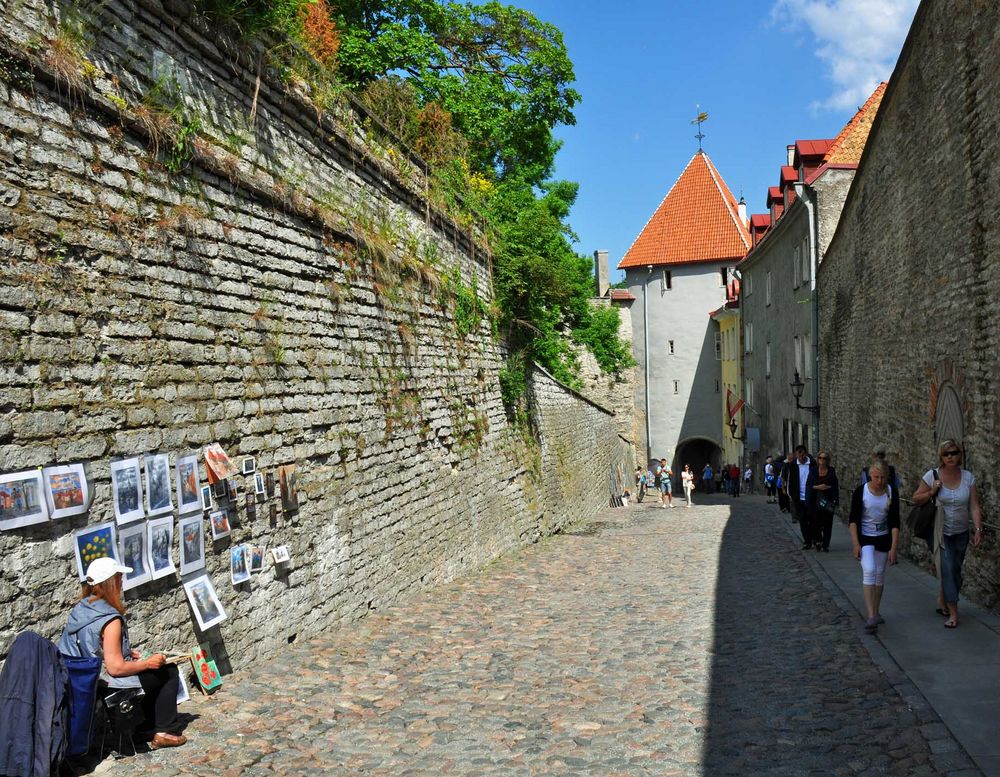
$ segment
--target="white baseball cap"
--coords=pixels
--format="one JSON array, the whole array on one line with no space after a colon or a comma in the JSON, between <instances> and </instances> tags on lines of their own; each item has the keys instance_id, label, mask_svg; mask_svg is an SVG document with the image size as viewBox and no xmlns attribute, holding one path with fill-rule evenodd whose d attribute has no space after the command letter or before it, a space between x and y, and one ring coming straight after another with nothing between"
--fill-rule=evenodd
<instances>
[{"instance_id":1,"label":"white baseball cap","mask_svg":"<svg viewBox=\"0 0 1000 777\"><path fill-rule=\"evenodd\" d=\"M86 571L86 582L91 585L96 585L106 581L118 573L131 573L134 569L119 564L116 559L108 557L103 557L91 562Z\"/></svg>"}]
</instances>

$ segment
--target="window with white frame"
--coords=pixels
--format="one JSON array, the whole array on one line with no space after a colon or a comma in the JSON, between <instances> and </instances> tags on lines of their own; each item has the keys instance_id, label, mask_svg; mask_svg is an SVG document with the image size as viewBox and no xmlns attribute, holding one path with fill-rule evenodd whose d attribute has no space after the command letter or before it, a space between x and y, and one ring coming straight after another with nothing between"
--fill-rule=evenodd
<instances>
[{"instance_id":1,"label":"window with white frame","mask_svg":"<svg viewBox=\"0 0 1000 777\"><path fill-rule=\"evenodd\" d=\"M770 271L767 271L765 281L765 305L770 306L772 302L772 276Z\"/></svg>"},{"instance_id":2,"label":"window with white frame","mask_svg":"<svg viewBox=\"0 0 1000 777\"><path fill-rule=\"evenodd\" d=\"M753 352L753 322L746 322L744 326L744 353L748 354Z\"/></svg>"},{"instance_id":3,"label":"window with white frame","mask_svg":"<svg viewBox=\"0 0 1000 777\"><path fill-rule=\"evenodd\" d=\"M671 271L664 269L661 275L661 292L672 289L672 276Z\"/></svg>"},{"instance_id":4,"label":"window with white frame","mask_svg":"<svg viewBox=\"0 0 1000 777\"><path fill-rule=\"evenodd\" d=\"M802 335L803 349L803 369L802 374L804 378L812 378L811 338L809 334Z\"/></svg>"},{"instance_id":5,"label":"window with white frame","mask_svg":"<svg viewBox=\"0 0 1000 777\"><path fill-rule=\"evenodd\" d=\"M754 387L752 379L746 377L745 381L744 400L748 406L752 407L754 403L753 391Z\"/></svg>"},{"instance_id":6,"label":"window with white frame","mask_svg":"<svg viewBox=\"0 0 1000 777\"><path fill-rule=\"evenodd\" d=\"M800 253L802 265L801 274L803 283L809 283L811 276L811 262L809 248L809 241L808 236L804 236L802 241Z\"/></svg>"},{"instance_id":7,"label":"window with white frame","mask_svg":"<svg viewBox=\"0 0 1000 777\"><path fill-rule=\"evenodd\" d=\"M751 296L753 287L752 280L752 275L748 272L744 271L742 277L742 290L745 296Z\"/></svg>"}]
</instances>

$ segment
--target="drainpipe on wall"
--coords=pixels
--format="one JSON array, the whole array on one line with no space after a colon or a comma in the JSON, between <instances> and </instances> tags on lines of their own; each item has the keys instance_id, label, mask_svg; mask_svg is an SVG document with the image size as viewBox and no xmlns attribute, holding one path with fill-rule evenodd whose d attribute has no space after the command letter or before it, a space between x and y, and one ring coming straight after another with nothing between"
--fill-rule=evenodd
<instances>
[{"instance_id":1,"label":"drainpipe on wall","mask_svg":"<svg viewBox=\"0 0 1000 777\"><path fill-rule=\"evenodd\" d=\"M809 234L811 271L810 275L811 307L811 342L813 373L812 407L819 408L819 361L818 356L819 330L817 280L818 262L818 215L814 189L802 183L796 183L795 187L798 195L806 203ZM819 435L818 410L812 413L813 438L816 452L821 448Z\"/></svg>"},{"instance_id":2,"label":"drainpipe on wall","mask_svg":"<svg viewBox=\"0 0 1000 777\"><path fill-rule=\"evenodd\" d=\"M648 343L648 286L652 273L652 268L650 264L647 268L648 273L643 286L643 326L644 348L643 352L644 358L644 386L645 408L646 446L646 460L644 464L644 470L648 465L651 455L650 424L649 358Z\"/></svg>"}]
</instances>

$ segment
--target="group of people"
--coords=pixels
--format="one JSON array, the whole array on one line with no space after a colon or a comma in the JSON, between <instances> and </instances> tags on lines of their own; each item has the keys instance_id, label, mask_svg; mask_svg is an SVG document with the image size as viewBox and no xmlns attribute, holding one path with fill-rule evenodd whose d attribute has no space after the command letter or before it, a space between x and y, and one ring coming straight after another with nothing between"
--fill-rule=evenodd
<instances>
[{"instance_id":1,"label":"group of people","mask_svg":"<svg viewBox=\"0 0 1000 777\"><path fill-rule=\"evenodd\" d=\"M955 440L945 440L938 447L938 466L924 473L911 500L917 506L935 500L936 508L931 549L940 582L936 612L945 618L944 628L955 629L959 624L958 603L963 580L962 568L969 545L978 546L982 541L984 529L981 508L974 475L962 467L962 449ZM870 465L862 470L859 483L852 493L848 522L853 556L860 562L866 615L865 630L873 635L885 620L880 611L887 567L897 562L901 517L900 498L901 482L894 468L887 463L884 448L878 447L872 453ZM840 500L840 485L828 451L819 451L815 457L810 457L804 446L800 445L779 466L768 456L764 471L764 481L769 503L777 501L800 527L804 550L828 551L834 512Z\"/></svg>"},{"instance_id":2,"label":"group of people","mask_svg":"<svg viewBox=\"0 0 1000 777\"><path fill-rule=\"evenodd\" d=\"M636 468L635 477L637 490L641 496L651 488L659 495L661 508L673 508L673 474L665 458L655 464L652 471L646 470L640 466ZM681 475L681 485L683 489L687 507L693 506L692 494L695 489L695 477L689 465L685 465Z\"/></svg>"},{"instance_id":3,"label":"group of people","mask_svg":"<svg viewBox=\"0 0 1000 777\"><path fill-rule=\"evenodd\" d=\"M701 475L700 490L707 494L714 493L725 493L733 497L739 497L742 490L747 493L753 493L753 469L748 466L743 470L736 464L724 464L717 470L713 471L711 464L706 462Z\"/></svg>"}]
</instances>

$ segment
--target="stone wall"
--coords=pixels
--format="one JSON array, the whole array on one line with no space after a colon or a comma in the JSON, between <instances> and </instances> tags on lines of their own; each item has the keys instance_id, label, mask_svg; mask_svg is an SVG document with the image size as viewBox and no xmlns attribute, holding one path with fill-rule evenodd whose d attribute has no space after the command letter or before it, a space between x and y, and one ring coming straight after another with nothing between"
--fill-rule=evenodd
<instances>
[{"instance_id":1,"label":"stone wall","mask_svg":"<svg viewBox=\"0 0 1000 777\"><path fill-rule=\"evenodd\" d=\"M491 297L489 258L471 234L429 202L422 163L378 133L359 106L341 103L335 121L264 67L258 84L252 56L186 13L187 3L171 0L169 13L157 1L96 3L81 53L67 46L67 22L43 0L22 0L0 14L0 250L7 259L0 266L0 473L60 463L83 462L94 498L89 514L0 533L0 652L26 627L56 637L78 590L72 532L112 518L110 460L160 452L176 458L216 441L237 461L252 455L262 472L295 463L299 476L299 511L268 516L270 498L231 505L232 537L208 546L207 568L229 617L207 634L225 667L237 666L487 562L607 503L607 493L572 476L568 493L551 491L563 451L605 470L618 440L612 416L547 381L533 389L533 409L541 446L507 423L497 377L505 354L472 301ZM128 592L133 641L141 647L182 650L198 639L179 579L173 575ZM292 560L285 571L272 566L235 588L229 581L228 549L237 542L289 546Z\"/></svg>"},{"instance_id":2,"label":"stone wall","mask_svg":"<svg viewBox=\"0 0 1000 777\"><path fill-rule=\"evenodd\" d=\"M987 525L997 528L996 463L1000 456L1000 381L995 344L1000 334L1000 276L995 272L1000 256L1000 226L993 212L1000 192L1000 171L993 162L1000 151L1000 85L995 68L1000 58L1000 6L987 2L923 0L881 106L837 230L819 272L822 436L837 460L842 483L852 482L874 444L882 440L904 479L903 496L910 496L920 475L936 464L936 449L940 436L961 433L967 465L977 476ZM967 593L993 607L1000 593L997 535L990 533L982 550L970 553L966 563ZM904 533L903 549L926 560L924 546ZM945 396L954 398L951 415L942 412Z\"/></svg>"}]
</instances>

